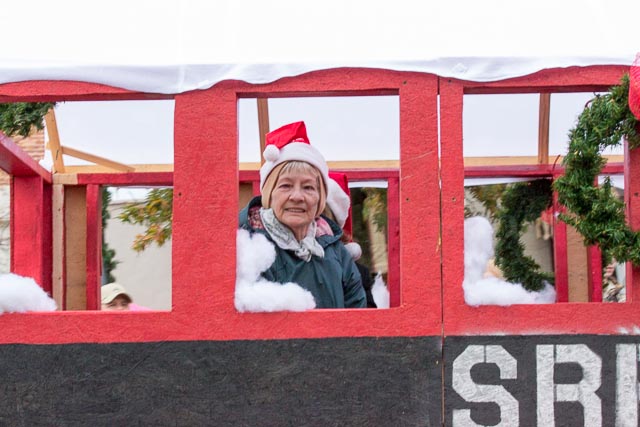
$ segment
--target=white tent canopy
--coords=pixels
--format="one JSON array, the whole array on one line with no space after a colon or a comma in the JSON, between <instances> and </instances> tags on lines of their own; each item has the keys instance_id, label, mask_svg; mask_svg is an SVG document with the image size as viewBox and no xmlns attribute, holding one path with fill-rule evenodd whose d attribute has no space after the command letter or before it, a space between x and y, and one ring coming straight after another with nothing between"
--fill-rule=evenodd
<instances>
[{"instance_id":1,"label":"white tent canopy","mask_svg":"<svg viewBox=\"0 0 640 427\"><path fill-rule=\"evenodd\" d=\"M394 1L368 0L305 2L290 0L265 1L253 0L167 0L90 2L22 0L18 2L5 2L0 10L4 35L12 35L0 54L0 83L39 79L59 79L97 82L133 90L163 93L173 93L207 88L222 80L235 79L261 83L314 70L337 67L367 67L426 72L470 80L485 81L525 75L545 68L600 64L630 64L638 51L637 19L640 14L640 2L621 0L564 0L515 1L501 0Z\"/></svg>"},{"instance_id":2,"label":"white tent canopy","mask_svg":"<svg viewBox=\"0 0 640 427\"><path fill-rule=\"evenodd\" d=\"M623 0L542 0L529 2L501 0L394 1L366 0L307 2L288 0L174 0L89 2L24 0L5 3L0 9L4 34L11 36L0 52L0 83L39 79L88 81L139 91L170 94L209 87L227 78L262 83L315 70L339 67L365 67L424 72L476 81L488 81L526 75L546 68L603 64L631 65L640 49L636 20L640 13L640 2ZM60 103L56 109L62 144L125 163L173 163L173 104L171 100L110 103ZM368 160L399 158L398 97L382 97L341 108L322 109L320 100L270 100L271 129L293 120L306 120L311 137L330 160L360 160L357 156L366 153ZM499 136L481 133L473 124L489 122L469 115L476 103L465 101L465 155L475 155L474 146L491 147L496 153L516 146L508 133L502 145ZM257 161L257 117L253 103L240 102L240 161ZM571 104L558 123L550 139L561 154L565 136L584 101ZM502 115L493 127L506 127L517 119ZM518 146L519 151L528 152L528 142ZM83 163L65 157L65 164ZM515 114L519 109L508 107L505 112Z\"/></svg>"}]
</instances>

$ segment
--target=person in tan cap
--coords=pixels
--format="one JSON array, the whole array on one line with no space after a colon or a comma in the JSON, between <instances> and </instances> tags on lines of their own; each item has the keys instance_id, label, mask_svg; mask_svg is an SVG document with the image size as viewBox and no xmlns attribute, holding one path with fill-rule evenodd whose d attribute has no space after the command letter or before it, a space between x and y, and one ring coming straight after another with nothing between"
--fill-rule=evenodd
<instances>
[{"instance_id":1,"label":"person in tan cap","mask_svg":"<svg viewBox=\"0 0 640 427\"><path fill-rule=\"evenodd\" d=\"M101 302L102 310L130 310L130 304L132 303L132 299L123 286L117 283L111 283L101 287Z\"/></svg>"}]
</instances>

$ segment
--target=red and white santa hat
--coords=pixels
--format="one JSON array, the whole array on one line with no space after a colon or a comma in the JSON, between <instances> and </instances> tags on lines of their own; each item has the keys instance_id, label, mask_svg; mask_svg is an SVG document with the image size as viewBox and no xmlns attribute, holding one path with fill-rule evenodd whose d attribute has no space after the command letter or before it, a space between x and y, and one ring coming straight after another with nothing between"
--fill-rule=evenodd
<instances>
[{"instance_id":1,"label":"red and white santa hat","mask_svg":"<svg viewBox=\"0 0 640 427\"><path fill-rule=\"evenodd\" d=\"M327 191L327 205L333 214L340 227L350 236L352 236L351 202L347 176L346 174L337 172L329 172L330 179ZM362 249L358 243L352 241L345 244L346 249L351 255L354 260L360 259L362 253Z\"/></svg>"},{"instance_id":2,"label":"red and white santa hat","mask_svg":"<svg viewBox=\"0 0 640 427\"><path fill-rule=\"evenodd\" d=\"M346 174L337 172L329 172L330 179L327 192L327 205L331 211L336 221L340 227L351 235L352 231L351 208L350 192L348 186L348 180Z\"/></svg>"},{"instance_id":3,"label":"red and white santa hat","mask_svg":"<svg viewBox=\"0 0 640 427\"><path fill-rule=\"evenodd\" d=\"M302 161L310 164L320 171L327 189L329 185L328 166L322 154L315 148L310 143L307 135L305 123L301 121L288 124L268 133L266 136L265 148L263 155L265 161L260 170L260 188L262 189L267 178L272 170L281 163L288 161Z\"/></svg>"}]
</instances>

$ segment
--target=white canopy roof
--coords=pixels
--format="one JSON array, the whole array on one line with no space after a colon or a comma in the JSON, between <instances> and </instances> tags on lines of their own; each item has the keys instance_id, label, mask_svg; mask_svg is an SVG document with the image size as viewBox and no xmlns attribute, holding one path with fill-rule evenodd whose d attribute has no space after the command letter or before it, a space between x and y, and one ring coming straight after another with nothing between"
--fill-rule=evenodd
<instances>
[{"instance_id":1,"label":"white canopy roof","mask_svg":"<svg viewBox=\"0 0 640 427\"><path fill-rule=\"evenodd\" d=\"M108 2L61 0L24 0L4 2L0 10L5 38L0 54L0 83L39 79L56 79L94 82L140 91L170 94L209 87L227 78L262 83L315 70L337 67L368 67L433 73L467 80L488 81L525 75L545 68L602 64L631 65L640 49L638 29L640 2L628 0L545 0L527 1L493 0L325 0L319 3L294 0L112 0ZM173 162L173 101L124 101L117 103L59 103L56 110L63 145L131 164ZM306 120L311 137L330 160L357 159L365 153L368 159L398 159L398 99L380 97L376 102L351 99L321 109L322 100L270 100L271 129L293 120ZM490 122L493 129L506 129L516 122L514 103L532 109L534 118L538 100L521 95L510 98L508 108L495 106L493 117L497 122L475 117L473 111L491 110L484 105L465 101L465 155L483 155L473 147L489 147L492 153L535 154L535 128L527 138L519 124L517 145L507 132L503 142L491 131L476 128ZM240 161L259 161L256 109L250 100L240 103ZM552 144L562 153L567 130L584 104L583 98L560 110L560 95L552 100ZM65 156L65 164L84 163ZM568 111L560 119L553 119L559 110Z\"/></svg>"},{"instance_id":2,"label":"white canopy roof","mask_svg":"<svg viewBox=\"0 0 640 427\"><path fill-rule=\"evenodd\" d=\"M20 0L4 2L0 11L6 41L0 53L0 83L37 79L59 79L97 82L133 90L162 93L175 93L209 87L222 80L235 79L261 83L314 70L336 67L368 67L426 72L469 80L486 81L525 75L545 68L600 64L630 64L639 50L637 30L640 2L625 0L547 0L525 1L493 0L384 0L325 0L321 2L241 0L116 0L101 2Z\"/></svg>"}]
</instances>

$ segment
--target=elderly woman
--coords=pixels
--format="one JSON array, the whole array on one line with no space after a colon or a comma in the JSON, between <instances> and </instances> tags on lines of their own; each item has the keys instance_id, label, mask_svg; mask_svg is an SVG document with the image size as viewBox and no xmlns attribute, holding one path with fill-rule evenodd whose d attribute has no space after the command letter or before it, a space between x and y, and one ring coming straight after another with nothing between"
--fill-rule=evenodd
<instances>
[{"instance_id":1,"label":"elderly woman","mask_svg":"<svg viewBox=\"0 0 640 427\"><path fill-rule=\"evenodd\" d=\"M282 127L268 134L264 154L265 162L260 171L261 183L261 196L255 197L239 214L240 227L252 233L262 233L274 244L276 251L276 260L262 275L267 281L282 283L293 282L312 293L318 308L345 308L366 307L366 298L359 273L350 255L341 242L342 230L335 222L321 215L327 202L327 190L329 186L328 168L323 156L309 143L304 122L297 122Z\"/></svg>"}]
</instances>

